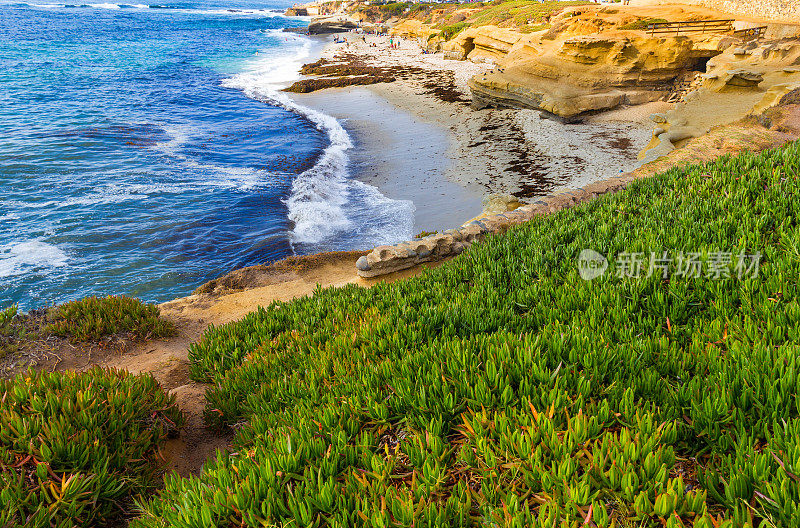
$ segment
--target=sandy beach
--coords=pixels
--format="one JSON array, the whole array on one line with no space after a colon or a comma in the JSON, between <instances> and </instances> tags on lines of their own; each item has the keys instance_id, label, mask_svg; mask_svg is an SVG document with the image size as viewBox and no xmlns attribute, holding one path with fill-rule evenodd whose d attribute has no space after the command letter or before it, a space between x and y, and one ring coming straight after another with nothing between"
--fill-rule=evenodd
<instances>
[{"instance_id":1,"label":"sandy beach","mask_svg":"<svg viewBox=\"0 0 800 528\"><path fill-rule=\"evenodd\" d=\"M354 137L356 145L351 154L352 176L377 187L386 197L413 201L415 208L415 230L441 230L456 226L481 213L481 200L493 194L511 194L523 201L532 201L557 189L579 186L635 169L639 164L637 155L650 139L653 123L647 118L650 113L666 111L671 105L660 102L622 109L590 117L579 123L563 123L534 110L472 109L467 81L474 75L494 68L491 63L445 60L442 54L424 54L414 40L392 38L399 48L389 49L389 37L346 33L348 44L328 42L319 56L331 63L356 60L367 65L401 70L395 82L342 88L329 88L308 94L292 94L296 101L336 117Z\"/></svg>"}]
</instances>

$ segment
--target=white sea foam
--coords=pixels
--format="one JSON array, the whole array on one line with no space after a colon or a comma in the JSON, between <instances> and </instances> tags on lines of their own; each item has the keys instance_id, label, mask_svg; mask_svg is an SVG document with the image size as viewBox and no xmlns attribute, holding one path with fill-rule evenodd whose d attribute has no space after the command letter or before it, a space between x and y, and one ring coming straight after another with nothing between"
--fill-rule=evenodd
<instances>
[{"instance_id":1,"label":"white sea foam","mask_svg":"<svg viewBox=\"0 0 800 528\"><path fill-rule=\"evenodd\" d=\"M294 46L294 55L286 58L286 47L278 48L276 52L261 54L246 71L223 81L223 86L242 90L248 97L281 107L306 118L328 136L329 144L320 157L315 166L296 176L293 182L290 195L285 202L294 228L290 234L292 242L316 244L354 225L345 208L349 200L358 196L370 196L374 201L381 197L385 205L391 203L404 233L393 241L410 236L413 223L413 205L409 202L392 200L384 196L375 188L348 178L347 166L348 162L347 151L353 146L349 135L335 118L297 103L280 89L299 78L299 69L311 53L312 42L303 36L274 32Z\"/></svg>"},{"instance_id":2,"label":"white sea foam","mask_svg":"<svg viewBox=\"0 0 800 528\"><path fill-rule=\"evenodd\" d=\"M189 125L181 124L160 124L169 137L166 141L156 143L153 148L163 154L178 160L188 168L194 169L192 173L198 173L203 179L196 181L196 186L207 187L214 187L247 191L255 188L266 183L272 175L262 170L245 167L233 167L210 163L203 163L181 153L180 149L198 135L199 131Z\"/></svg>"},{"instance_id":3,"label":"white sea foam","mask_svg":"<svg viewBox=\"0 0 800 528\"><path fill-rule=\"evenodd\" d=\"M191 13L217 15L233 16L254 15L258 15L266 18L283 17L283 14L274 10L262 9L176 9L175 11L187 13Z\"/></svg>"},{"instance_id":4,"label":"white sea foam","mask_svg":"<svg viewBox=\"0 0 800 528\"><path fill-rule=\"evenodd\" d=\"M108 9L116 10L121 8L122 7L118 4L110 3L98 3L94 4L87 4L90 6L95 8Z\"/></svg>"},{"instance_id":5,"label":"white sea foam","mask_svg":"<svg viewBox=\"0 0 800 528\"><path fill-rule=\"evenodd\" d=\"M394 244L400 241L407 240L412 237L414 226L414 213L416 209L412 201L391 199L383 195L376 187L354 180L352 182L354 189L359 196L363 204L364 211L359 215L362 232L362 236L374 245Z\"/></svg>"},{"instance_id":6,"label":"white sea foam","mask_svg":"<svg viewBox=\"0 0 800 528\"><path fill-rule=\"evenodd\" d=\"M39 239L11 242L0 247L0 277L8 277L29 272L36 269L61 267L66 265L69 259L65 252L54 245L46 243Z\"/></svg>"},{"instance_id":7,"label":"white sea foam","mask_svg":"<svg viewBox=\"0 0 800 528\"><path fill-rule=\"evenodd\" d=\"M166 155L173 157L181 157L178 151L181 147L190 141L193 136L197 131L189 125L183 124L169 124L165 123L160 125L169 137L167 141L158 142L153 145L154 149Z\"/></svg>"}]
</instances>

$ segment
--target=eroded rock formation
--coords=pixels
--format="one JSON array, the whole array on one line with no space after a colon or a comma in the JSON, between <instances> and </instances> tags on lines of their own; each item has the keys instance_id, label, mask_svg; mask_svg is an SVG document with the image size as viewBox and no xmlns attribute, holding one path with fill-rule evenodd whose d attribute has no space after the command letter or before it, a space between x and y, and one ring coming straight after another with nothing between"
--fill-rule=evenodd
<instances>
[{"instance_id":1,"label":"eroded rock formation","mask_svg":"<svg viewBox=\"0 0 800 528\"><path fill-rule=\"evenodd\" d=\"M721 54L709 61L700 86L688 94L666 114L656 114L651 117L656 124L651 142L642 154L642 160L648 161L664 155L688 140L706 133L713 127L733 122L749 115L758 115L779 102L785 94L800 87L800 40L782 40L778 41L754 41L741 45L730 46Z\"/></svg>"},{"instance_id":2,"label":"eroded rock formation","mask_svg":"<svg viewBox=\"0 0 800 528\"><path fill-rule=\"evenodd\" d=\"M313 35L316 34L325 34L347 32L358 27L358 24L354 21L347 17L341 16L334 16L330 17L324 17L316 18L308 25L308 33Z\"/></svg>"},{"instance_id":3,"label":"eroded rock formation","mask_svg":"<svg viewBox=\"0 0 800 528\"><path fill-rule=\"evenodd\" d=\"M651 9L637 10L637 14L611 7L582 6L565 10L553 19L551 28L526 35L513 31L487 26L467 30L445 45L445 49L471 60L492 60L498 65L495 70L473 78L470 83L475 107L496 106L538 109L566 118L570 118L627 104L639 104L660 99L670 92L673 83L685 70L702 69L706 61L720 52L727 35L709 33L685 35L651 35L644 31L647 21L668 13L674 18L702 19L711 18L712 14L675 8L670 11Z\"/></svg>"}]
</instances>

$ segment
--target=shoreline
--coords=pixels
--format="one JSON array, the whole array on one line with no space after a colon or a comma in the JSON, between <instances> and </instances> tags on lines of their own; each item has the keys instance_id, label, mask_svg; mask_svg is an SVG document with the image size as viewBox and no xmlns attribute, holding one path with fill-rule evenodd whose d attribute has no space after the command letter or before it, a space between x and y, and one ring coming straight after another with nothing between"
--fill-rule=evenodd
<instances>
[{"instance_id":1,"label":"shoreline","mask_svg":"<svg viewBox=\"0 0 800 528\"><path fill-rule=\"evenodd\" d=\"M455 221L463 221L482 213L481 196L451 181L445 176L452 163L447 156L451 140L449 131L443 126L426 122L391 104L387 99L364 87L347 87L294 96L296 102L337 118L351 137L353 148L348 151L350 177L377 188L388 199L409 201L414 204L413 233L449 229Z\"/></svg>"},{"instance_id":2,"label":"shoreline","mask_svg":"<svg viewBox=\"0 0 800 528\"><path fill-rule=\"evenodd\" d=\"M447 134L446 168L437 172L434 192L450 189L446 199L438 202L424 188L403 192L391 183L395 173L376 165L385 154L379 141L359 145L374 152L375 164L369 167L370 152L361 153L359 169L368 168L369 175L365 182L377 186L387 197L411 200L416 205L415 226L425 230L454 228L487 212L500 212L477 207L480 201L493 195L512 195L523 202L531 202L561 188L583 185L638 168L637 155L651 139L652 125L648 114L665 111L673 105L661 102L624 108L589 118L578 124L561 123L533 110L495 109L473 110L470 106L470 93L467 82L472 76L491 68L491 64L446 60L442 53L425 54L415 41L400 39L398 49L388 49L389 37L346 33L349 45L328 43L319 53L319 58L329 62L354 61L399 72L394 82L322 90L290 95L297 101L334 116L357 135L374 137L394 128L386 123L371 123L364 108L380 104L383 112L373 111L385 118L388 114L383 104L373 102L375 95L388 102L406 123L410 117L419 124L435 127ZM419 137L407 149L407 159L419 158ZM402 153L402 145L392 145L393 156ZM473 203L453 208L463 198ZM434 222L425 221L426 216L436 217ZM448 222L446 210L453 211ZM429 213L432 206L439 214Z\"/></svg>"}]
</instances>

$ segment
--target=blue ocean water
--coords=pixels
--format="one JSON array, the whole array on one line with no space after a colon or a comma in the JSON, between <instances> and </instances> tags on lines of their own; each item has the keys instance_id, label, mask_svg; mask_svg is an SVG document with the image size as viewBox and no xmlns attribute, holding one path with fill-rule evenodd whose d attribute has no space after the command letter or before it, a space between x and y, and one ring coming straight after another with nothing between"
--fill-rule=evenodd
<instances>
[{"instance_id":1,"label":"blue ocean water","mask_svg":"<svg viewBox=\"0 0 800 528\"><path fill-rule=\"evenodd\" d=\"M299 66L313 55L317 42L282 29L306 25L307 21L281 16L287 4L242 0L153 4L61 4L0 2L0 306L16 303L27 309L91 295L129 294L155 303L186 294L198 285L232 269L300 253L364 247L410 236L414 207L408 202L391 200L349 175L347 153L353 142L334 118L300 106L278 89L296 77Z\"/></svg>"}]
</instances>

